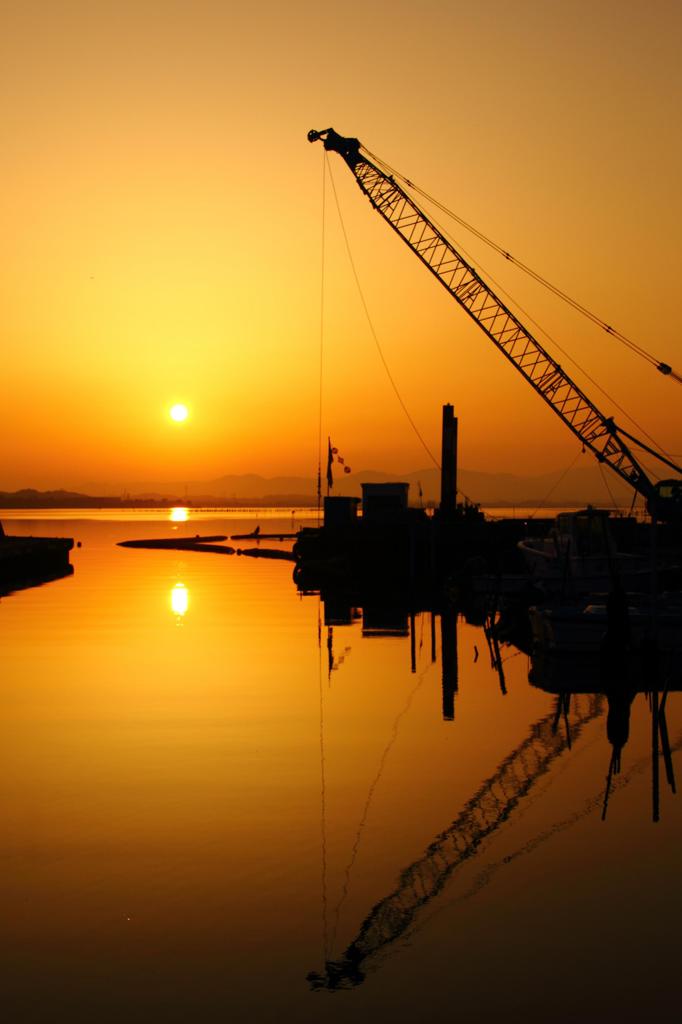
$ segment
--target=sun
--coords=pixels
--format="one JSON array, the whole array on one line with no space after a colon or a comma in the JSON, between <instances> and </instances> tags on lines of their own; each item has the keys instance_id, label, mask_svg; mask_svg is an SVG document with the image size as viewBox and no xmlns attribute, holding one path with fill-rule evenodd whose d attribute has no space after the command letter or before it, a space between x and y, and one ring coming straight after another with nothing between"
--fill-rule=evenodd
<instances>
[{"instance_id":1,"label":"sun","mask_svg":"<svg viewBox=\"0 0 682 1024\"><path fill-rule=\"evenodd\" d=\"M176 422L184 422L188 417L188 409L186 405L182 404L174 404L170 410L170 417Z\"/></svg>"}]
</instances>

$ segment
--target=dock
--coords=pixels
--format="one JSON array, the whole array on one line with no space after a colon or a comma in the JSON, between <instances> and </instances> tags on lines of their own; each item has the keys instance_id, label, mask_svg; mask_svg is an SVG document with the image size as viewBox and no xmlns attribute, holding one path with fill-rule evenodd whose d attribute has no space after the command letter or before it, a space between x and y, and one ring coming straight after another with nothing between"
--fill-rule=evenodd
<instances>
[{"instance_id":1,"label":"dock","mask_svg":"<svg viewBox=\"0 0 682 1024\"><path fill-rule=\"evenodd\" d=\"M69 560L69 554L74 545L73 538L6 536L0 524L0 594L6 594L14 590L37 585L69 575L74 571Z\"/></svg>"}]
</instances>

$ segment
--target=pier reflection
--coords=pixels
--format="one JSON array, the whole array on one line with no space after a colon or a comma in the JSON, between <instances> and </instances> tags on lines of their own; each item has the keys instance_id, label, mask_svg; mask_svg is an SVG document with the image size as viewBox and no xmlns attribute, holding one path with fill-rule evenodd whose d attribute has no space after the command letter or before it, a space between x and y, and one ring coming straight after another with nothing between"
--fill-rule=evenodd
<instances>
[{"instance_id":1,"label":"pier reflection","mask_svg":"<svg viewBox=\"0 0 682 1024\"><path fill-rule=\"evenodd\" d=\"M70 564L55 568L48 567L41 571L35 571L24 578L20 577L12 577L8 579L0 579L0 598L8 596L15 592L30 588L37 587L73 576L75 568Z\"/></svg>"},{"instance_id":2,"label":"pier reflection","mask_svg":"<svg viewBox=\"0 0 682 1024\"><path fill-rule=\"evenodd\" d=\"M503 650L510 652L506 657L530 656L528 680L534 687L558 696L557 714L565 716L572 694L602 695L607 704L606 733L613 752L609 775L620 771L621 754L629 738L630 709L637 694L644 694L656 724L651 731L657 745L652 746L653 769L656 774L659 752L666 767L666 777L675 791L665 715L667 693L682 690L682 656L677 648L660 652L653 647L637 652L634 658L622 644L603 644L596 655L575 657L534 649L524 630L520 647L499 638L507 635L507 621L481 612L478 608L462 609L439 593L393 590L389 592L377 587L351 590L329 587L319 591L326 625L349 626L361 619L363 638L409 638L411 671L416 672L416 619L428 615L430 619L431 661L436 662L437 619L440 619L442 710L442 720L452 722L455 718L455 702L459 689L458 618L482 627L482 647L487 648L491 667L498 676L501 695L507 696ZM479 651L475 646L475 661Z\"/></svg>"},{"instance_id":3,"label":"pier reflection","mask_svg":"<svg viewBox=\"0 0 682 1024\"><path fill-rule=\"evenodd\" d=\"M442 677L442 716L444 721L455 721L455 698L459 687L457 622L462 612L451 602L429 592L417 593L403 592L399 589L388 592L379 588L352 590L328 587L320 591L303 591L303 593L319 595L323 609L324 624L328 627L349 627L360 621L362 637L366 639L409 638L410 669L413 675L417 670L417 645L422 646L423 638L417 640L417 618L422 626L425 615L429 617L430 647L430 661L435 664L437 657L437 634L440 634Z\"/></svg>"}]
</instances>

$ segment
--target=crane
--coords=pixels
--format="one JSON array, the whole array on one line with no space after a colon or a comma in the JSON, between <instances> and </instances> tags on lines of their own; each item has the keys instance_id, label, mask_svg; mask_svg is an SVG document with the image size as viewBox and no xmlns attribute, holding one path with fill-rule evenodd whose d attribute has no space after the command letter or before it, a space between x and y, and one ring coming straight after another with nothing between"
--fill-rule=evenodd
<instances>
[{"instance_id":1,"label":"crane","mask_svg":"<svg viewBox=\"0 0 682 1024\"><path fill-rule=\"evenodd\" d=\"M308 131L309 142L322 140L326 151L338 152L352 172L361 190L387 222L581 442L646 500L648 509L653 516L664 521L679 521L682 517L682 468L617 425L612 417L605 416L534 337L419 207L392 175L382 170L364 153L358 139L345 137L330 129ZM678 474L678 478L652 481L627 442L632 442ZM657 367L665 376L672 373L671 367L661 361Z\"/></svg>"},{"instance_id":2,"label":"crane","mask_svg":"<svg viewBox=\"0 0 682 1024\"><path fill-rule=\"evenodd\" d=\"M430 844L421 857L402 871L396 888L373 907L340 960L326 961L324 972L311 972L307 979L313 989L350 988L363 982L367 965L408 931L420 910L441 891L457 867L476 854L480 845L506 821L519 803L586 726L601 714L603 703L601 695L574 694L575 717L571 735L558 730L559 717L567 710L562 697L558 697L556 708L533 725L528 736L496 769L464 807L455 820Z\"/></svg>"}]
</instances>

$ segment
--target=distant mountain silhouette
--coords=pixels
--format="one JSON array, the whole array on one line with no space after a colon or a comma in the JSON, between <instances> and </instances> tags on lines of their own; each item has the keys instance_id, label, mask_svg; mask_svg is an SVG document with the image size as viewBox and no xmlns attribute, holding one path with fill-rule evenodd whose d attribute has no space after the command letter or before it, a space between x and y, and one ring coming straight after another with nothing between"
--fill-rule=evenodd
<instances>
[{"instance_id":1,"label":"distant mountain silhouette","mask_svg":"<svg viewBox=\"0 0 682 1024\"><path fill-rule=\"evenodd\" d=\"M98 495L88 495L77 492L63 490L43 491L32 489L23 489L15 492L8 492L0 491L0 508L8 509L27 508L86 508L139 507L149 505L149 500L131 497L123 499L115 497ZM152 503L167 507L175 503L173 499L169 497L155 499Z\"/></svg>"},{"instance_id":2,"label":"distant mountain silhouette","mask_svg":"<svg viewBox=\"0 0 682 1024\"><path fill-rule=\"evenodd\" d=\"M0 506L8 507L7 501L12 499L11 507L19 507L17 495L24 495L25 506L33 507L38 500L42 507L93 505L126 506L143 503L172 504L190 500L194 506L218 504L299 505L314 504L316 500L316 478L293 476L265 477L255 474L226 475L210 481L178 482L141 482L124 486L81 485L84 492L99 491L100 497L91 498L87 494L62 491L45 492L44 500L35 498L38 492L25 490L9 496L0 492ZM568 506L587 504L628 506L632 499L632 491L611 472L605 469L603 477L598 464L586 461L585 465L574 469L562 479L562 472L525 476L506 473L490 473L461 469L458 478L459 496L484 505L518 506L535 505ZM338 473L335 465L333 495L360 495L362 482L404 481L410 483L410 503L418 505L420 488L423 503L439 501L440 473L435 467L400 474L371 470L348 474ZM323 494L327 485L323 480Z\"/></svg>"}]
</instances>

